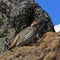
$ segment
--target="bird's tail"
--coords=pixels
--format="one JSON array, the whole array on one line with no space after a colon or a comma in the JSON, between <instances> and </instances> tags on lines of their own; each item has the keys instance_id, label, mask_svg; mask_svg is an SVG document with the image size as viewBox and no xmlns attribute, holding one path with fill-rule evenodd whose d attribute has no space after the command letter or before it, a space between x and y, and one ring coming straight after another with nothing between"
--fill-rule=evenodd
<instances>
[{"instance_id":1,"label":"bird's tail","mask_svg":"<svg viewBox=\"0 0 60 60\"><path fill-rule=\"evenodd\" d=\"M17 44L19 34L18 34L13 41L13 42L9 48L7 49L10 50L15 46L16 42Z\"/></svg>"}]
</instances>

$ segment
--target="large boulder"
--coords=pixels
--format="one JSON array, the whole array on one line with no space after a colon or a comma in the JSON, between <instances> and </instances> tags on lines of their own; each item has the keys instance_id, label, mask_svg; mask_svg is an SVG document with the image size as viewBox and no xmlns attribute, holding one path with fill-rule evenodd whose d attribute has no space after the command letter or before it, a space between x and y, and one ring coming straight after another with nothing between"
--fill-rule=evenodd
<instances>
[{"instance_id":1,"label":"large boulder","mask_svg":"<svg viewBox=\"0 0 60 60\"><path fill-rule=\"evenodd\" d=\"M39 32L37 33L42 33L38 35L43 35L45 32L50 31L54 31L54 27L52 22L49 16L34 0L0 0L0 53L2 53L7 50L6 47L10 46L13 40L20 31L31 25L32 21L34 21L36 18L36 20L40 20L40 23L42 20L42 22L39 26L38 28ZM42 27L42 28L39 27L43 26Z\"/></svg>"}]
</instances>

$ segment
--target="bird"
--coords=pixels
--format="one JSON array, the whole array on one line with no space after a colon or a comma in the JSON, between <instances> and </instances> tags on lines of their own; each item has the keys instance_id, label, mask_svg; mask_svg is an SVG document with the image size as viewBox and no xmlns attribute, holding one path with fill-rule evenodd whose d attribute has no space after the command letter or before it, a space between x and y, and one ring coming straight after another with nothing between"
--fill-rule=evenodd
<instances>
[{"instance_id":1,"label":"bird","mask_svg":"<svg viewBox=\"0 0 60 60\"><path fill-rule=\"evenodd\" d=\"M33 26L29 26L31 27L28 27L23 30L18 34L17 35L8 49L9 50L10 50L15 46L22 46L20 47L24 46L29 45L29 43L33 41L37 36L37 28ZM32 25L33 25L33 24L32 23Z\"/></svg>"}]
</instances>

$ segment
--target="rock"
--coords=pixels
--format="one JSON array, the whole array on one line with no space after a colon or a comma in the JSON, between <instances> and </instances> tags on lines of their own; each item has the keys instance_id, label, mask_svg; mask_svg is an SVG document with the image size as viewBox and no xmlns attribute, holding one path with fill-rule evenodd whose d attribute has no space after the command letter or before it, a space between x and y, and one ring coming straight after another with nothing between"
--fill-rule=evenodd
<instances>
[{"instance_id":1,"label":"rock","mask_svg":"<svg viewBox=\"0 0 60 60\"><path fill-rule=\"evenodd\" d=\"M42 41L41 38L38 46L30 46L16 47L14 48L9 51L7 51L1 55L0 56L0 60L60 60L60 33L48 32L42 36Z\"/></svg>"},{"instance_id":2,"label":"rock","mask_svg":"<svg viewBox=\"0 0 60 60\"><path fill-rule=\"evenodd\" d=\"M47 13L48 12L46 12L33 0L12 0L14 1L10 0L0 0L0 44L1 42L0 47L0 53L2 53L7 50L7 49L11 44L13 40L19 32L20 32L27 27L31 25L34 20L38 22L37 29L38 27L38 32L39 36L41 36L48 31L51 31L56 32L54 30L54 26L51 20L51 19Z\"/></svg>"}]
</instances>

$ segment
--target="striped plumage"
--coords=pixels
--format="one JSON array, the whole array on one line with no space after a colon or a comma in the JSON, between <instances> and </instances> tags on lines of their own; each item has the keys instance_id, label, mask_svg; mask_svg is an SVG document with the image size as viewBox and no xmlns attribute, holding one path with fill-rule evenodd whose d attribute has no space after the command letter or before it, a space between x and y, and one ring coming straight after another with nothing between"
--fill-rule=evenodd
<instances>
[{"instance_id":1,"label":"striped plumage","mask_svg":"<svg viewBox=\"0 0 60 60\"><path fill-rule=\"evenodd\" d=\"M22 31L16 36L11 45L8 49L9 49L9 50L15 46L23 46L27 45L35 39L37 34L37 30L36 27L28 27Z\"/></svg>"}]
</instances>

